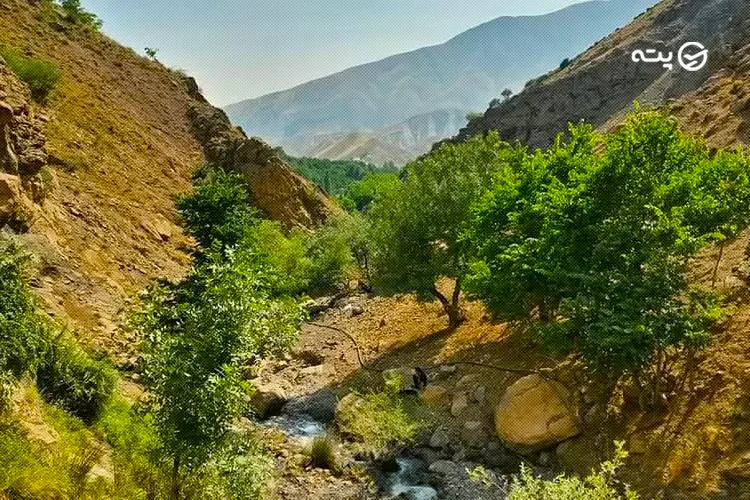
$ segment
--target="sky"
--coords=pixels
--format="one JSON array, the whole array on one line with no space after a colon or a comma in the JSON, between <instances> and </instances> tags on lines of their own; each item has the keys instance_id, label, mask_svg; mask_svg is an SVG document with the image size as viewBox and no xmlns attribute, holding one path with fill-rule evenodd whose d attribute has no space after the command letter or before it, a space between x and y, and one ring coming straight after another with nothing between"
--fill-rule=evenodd
<instances>
[{"instance_id":1,"label":"sky","mask_svg":"<svg viewBox=\"0 0 750 500\"><path fill-rule=\"evenodd\" d=\"M215 104L223 105L281 90L360 64L378 60L391 55L443 42L467 29L500 16L511 15L534 15L554 11L582 0L193 0L83 0L82 4L103 19L106 34L141 53L145 47L158 48L158 60L171 67L183 69L196 78L208 99Z\"/></svg>"}]
</instances>

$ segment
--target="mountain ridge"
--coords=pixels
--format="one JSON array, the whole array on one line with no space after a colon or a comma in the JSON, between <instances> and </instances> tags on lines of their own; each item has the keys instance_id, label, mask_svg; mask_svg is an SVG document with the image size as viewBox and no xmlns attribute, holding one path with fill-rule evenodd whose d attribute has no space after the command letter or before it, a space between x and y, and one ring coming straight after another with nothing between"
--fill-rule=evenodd
<instances>
[{"instance_id":1,"label":"mountain ridge","mask_svg":"<svg viewBox=\"0 0 750 500\"><path fill-rule=\"evenodd\" d=\"M558 66L563 58L572 57L652 5L655 0L593 0L540 16L499 17L459 34L440 44L424 47L353 67L285 90L229 105L224 108L234 123L240 126L250 135L257 135L284 147L289 137L347 132L371 131L395 125L416 116L442 109L482 109L506 87L520 88L525 81Z\"/></svg>"}]
</instances>

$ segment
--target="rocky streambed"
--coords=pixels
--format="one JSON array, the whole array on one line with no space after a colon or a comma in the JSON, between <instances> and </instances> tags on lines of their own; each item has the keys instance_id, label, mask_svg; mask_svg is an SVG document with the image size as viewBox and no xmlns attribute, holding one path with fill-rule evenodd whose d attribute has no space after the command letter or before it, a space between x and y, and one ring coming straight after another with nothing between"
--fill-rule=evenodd
<instances>
[{"instance_id":1,"label":"rocky streambed","mask_svg":"<svg viewBox=\"0 0 750 500\"><path fill-rule=\"evenodd\" d=\"M415 315L416 307L377 298L354 297L326 303L313 324L306 324L299 346L289 357L267 363L250 377L258 391L253 401L262 427L283 435L287 449L283 454L298 457L297 463L305 463L304 450L318 436L333 435L344 461L365 472L361 475L339 475L305 466L295 468L282 481L280 498L371 499L417 499L476 500L505 498L510 481L524 462L541 475L550 476L566 450L581 453L581 448L568 446L571 438L580 433L576 403L564 385L555 380L558 374L529 374L486 371L458 363L435 363L430 350L440 339L415 343L416 349L393 348L383 351L384 343L429 315ZM336 437L335 415L340 401L353 391L365 393L382 386L392 377L403 377L408 384L416 364L428 374L428 384L412 395L439 417L428 433L393 459L385 461L369 460L353 452L344 438ZM501 354L479 360L518 365L512 346L504 348ZM509 450L505 442L515 442L525 449L523 454ZM362 369L361 357L378 368ZM357 337L358 347L353 346L352 337ZM480 326L493 334L492 327ZM508 350L508 359L499 359Z\"/></svg>"}]
</instances>

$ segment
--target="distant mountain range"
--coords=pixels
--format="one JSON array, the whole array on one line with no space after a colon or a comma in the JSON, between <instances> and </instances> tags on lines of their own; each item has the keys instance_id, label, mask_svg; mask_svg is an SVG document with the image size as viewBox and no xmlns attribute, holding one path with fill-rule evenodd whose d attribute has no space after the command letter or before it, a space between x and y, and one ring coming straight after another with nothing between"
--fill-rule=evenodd
<instances>
[{"instance_id":1,"label":"distant mountain range","mask_svg":"<svg viewBox=\"0 0 750 500\"><path fill-rule=\"evenodd\" d=\"M454 134L465 122L466 110L482 110L506 88L520 90L526 81L558 67L563 59L574 57L654 4L657 0L596 0L573 5L549 14L537 16L501 17L473 28L440 45L423 48L359 66L279 92L227 106L226 110L233 122L251 135L259 136L286 149L290 154L319 156L333 159L356 158L402 162L428 150L431 143Z\"/></svg>"}]
</instances>

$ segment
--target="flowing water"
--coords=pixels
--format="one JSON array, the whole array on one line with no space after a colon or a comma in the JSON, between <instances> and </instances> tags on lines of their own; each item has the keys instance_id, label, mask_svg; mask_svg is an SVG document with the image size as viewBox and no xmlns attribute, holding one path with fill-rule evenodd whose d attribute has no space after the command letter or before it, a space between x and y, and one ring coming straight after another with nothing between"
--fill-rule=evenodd
<instances>
[{"instance_id":1,"label":"flowing water","mask_svg":"<svg viewBox=\"0 0 750 500\"><path fill-rule=\"evenodd\" d=\"M424 462L415 458L399 457L386 471L381 464L363 463L364 466L373 471L375 481L385 498L401 498L409 500L437 500L438 494L434 488L423 483L427 468ZM317 437L324 436L328 431L326 425L303 413L293 414L282 412L282 414L268 419L261 423L266 426L277 429L294 442L302 446L309 444Z\"/></svg>"}]
</instances>

